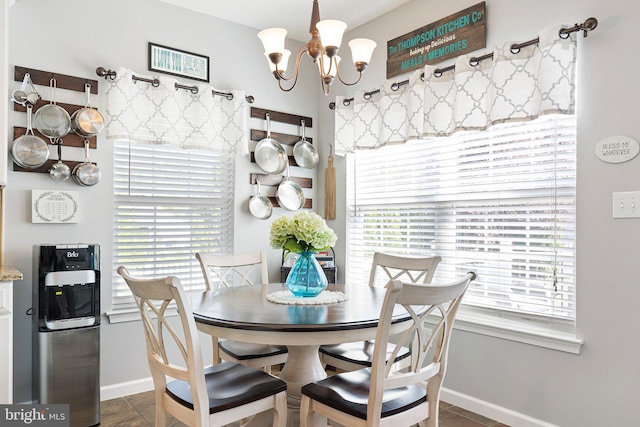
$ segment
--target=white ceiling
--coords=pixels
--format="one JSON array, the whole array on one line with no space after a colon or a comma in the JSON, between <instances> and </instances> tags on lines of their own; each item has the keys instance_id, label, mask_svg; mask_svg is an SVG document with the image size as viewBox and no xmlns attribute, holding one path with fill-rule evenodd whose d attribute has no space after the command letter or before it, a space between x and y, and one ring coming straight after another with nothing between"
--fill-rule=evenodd
<instances>
[{"instance_id":1,"label":"white ceiling","mask_svg":"<svg viewBox=\"0 0 640 427\"><path fill-rule=\"evenodd\" d=\"M288 30L288 37L304 42L309 40L309 27L313 0L160 0L167 3L258 29L263 29L273 27L281 27ZM371 20L411 0L319 0L320 19L338 19L348 24L347 31Z\"/></svg>"}]
</instances>

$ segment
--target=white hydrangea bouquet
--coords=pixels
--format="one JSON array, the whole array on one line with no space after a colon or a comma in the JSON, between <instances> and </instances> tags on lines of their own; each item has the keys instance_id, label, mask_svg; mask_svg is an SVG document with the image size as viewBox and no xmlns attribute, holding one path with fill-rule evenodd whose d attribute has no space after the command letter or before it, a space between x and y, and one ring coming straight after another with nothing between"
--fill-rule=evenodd
<instances>
[{"instance_id":1,"label":"white hydrangea bouquet","mask_svg":"<svg viewBox=\"0 0 640 427\"><path fill-rule=\"evenodd\" d=\"M285 257L290 252L296 253L309 252L317 252L325 250L335 245L337 240L337 236L333 230L329 228L324 219L315 213L308 211L302 211L297 213L292 217L285 215L281 216L272 222L270 233L270 239L271 247L275 249L283 249Z\"/></svg>"}]
</instances>

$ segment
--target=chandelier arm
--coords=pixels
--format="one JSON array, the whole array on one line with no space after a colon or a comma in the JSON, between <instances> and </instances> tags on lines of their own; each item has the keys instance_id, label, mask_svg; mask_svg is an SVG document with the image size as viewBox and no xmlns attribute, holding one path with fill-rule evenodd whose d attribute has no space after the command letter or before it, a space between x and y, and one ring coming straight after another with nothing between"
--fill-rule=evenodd
<instances>
[{"instance_id":1,"label":"chandelier arm","mask_svg":"<svg viewBox=\"0 0 640 427\"><path fill-rule=\"evenodd\" d=\"M277 70L277 65L276 67L276 71L281 78L277 78L279 87L282 91L289 92L294 88L297 83L298 78L299 74L299 70L302 56L307 50L306 46L301 46L299 49L296 60L296 63L293 74L290 77L286 78L281 74ZM293 82L289 88L285 88L282 84L283 80L287 81L291 81L293 78Z\"/></svg>"},{"instance_id":2,"label":"chandelier arm","mask_svg":"<svg viewBox=\"0 0 640 427\"><path fill-rule=\"evenodd\" d=\"M297 82L297 75L296 73L296 78L290 87L288 88L283 87L282 83L283 79L278 79L278 83L279 87L282 91L287 92L291 91L295 86Z\"/></svg>"},{"instance_id":3,"label":"chandelier arm","mask_svg":"<svg viewBox=\"0 0 640 427\"><path fill-rule=\"evenodd\" d=\"M281 73L276 64L276 71L279 77L275 77L280 81L281 80L289 81L293 79L294 81L293 85L295 86L298 78L299 70L301 62L301 58L307 50L307 45L304 45L299 48L296 58L296 61L294 70L292 74L288 77L285 76L284 73Z\"/></svg>"},{"instance_id":4,"label":"chandelier arm","mask_svg":"<svg viewBox=\"0 0 640 427\"><path fill-rule=\"evenodd\" d=\"M358 77L356 81L352 83L345 82L340 75L339 66L340 65L336 64L336 75L341 83L347 86L352 86L360 82L363 73L362 71L358 71Z\"/></svg>"}]
</instances>

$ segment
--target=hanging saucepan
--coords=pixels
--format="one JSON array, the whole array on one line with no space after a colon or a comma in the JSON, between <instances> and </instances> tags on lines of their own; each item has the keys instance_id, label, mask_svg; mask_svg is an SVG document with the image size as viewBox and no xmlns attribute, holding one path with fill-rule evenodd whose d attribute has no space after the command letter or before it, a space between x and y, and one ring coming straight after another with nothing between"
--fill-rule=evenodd
<instances>
[{"instance_id":1,"label":"hanging saucepan","mask_svg":"<svg viewBox=\"0 0 640 427\"><path fill-rule=\"evenodd\" d=\"M76 183L82 186L92 186L98 183L101 178L101 173L98 167L89 161L89 141L85 138L84 143L85 157L83 162L75 166L72 172L72 175Z\"/></svg>"},{"instance_id":2,"label":"hanging saucepan","mask_svg":"<svg viewBox=\"0 0 640 427\"><path fill-rule=\"evenodd\" d=\"M305 203L305 197L302 188L295 182L290 179L289 172L289 168L287 163L287 175L279 185L276 193L276 197L280 206L289 211L296 211L302 208Z\"/></svg>"},{"instance_id":3,"label":"hanging saucepan","mask_svg":"<svg viewBox=\"0 0 640 427\"><path fill-rule=\"evenodd\" d=\"M69 113L63 108L55 103L55 99L56 79L52 77L50 81L51 95L50 103L39 108L36 112L34 118L34 125L37 130L45 136L49 138L60 138L68 134L71 128L71 121Z\"/></svg>"},{"instance_id":4,"label":"hanging saucepan","mask_svg":"<svg viewBox=\"0 0 640 427\"><path fill-rule=\"evenodd\" d=\"M49 170L50 177L57 181L64 181L68 179L71 175L71 170L69 166L62 161L61 148L63 142L61 138L57 138L58 161L52 164Z\"/></svg>"},{"instance_id":5,"label":"hanging saucepan","mask_svg":"<svg viewBox=\"0 0 640 427\"><path fill-rule=\"evenodd\" d=\"M300 167L312 169L316 167L319 161L319 156L317 151L313 145L305 139L305 121L301 119L302 135L301 139L294 146L293 151L293 155L296 162Z\"/></svg>"},{"instance_id":6,"label":"hanging saucepan","mask_svg":"<svg viewBox=\"0 0 640 427\"><path fill-rule=\"evenodd\" d=\"M267 132L267 136L258 142L254 151L255 162L265 173L272 174L279 174L283 172L288 162L287 153L280 143L271 137L270 126L270 114L266 112Z\"/></svg>"},{"instance_id":7,"label":"hanging saucepan","mask_svg":"<svg viewBox=\"0 0 640 427\"><path fill-rule=\"evenodd\" d=\"M33 133L32 124L32 105L27 102L27 129L25 134L15 139L11 146L10 153L15 163L22 168L32 169L36 169L45 164L49 156L49 150L48 145L44 140Z\"/></svg>"},{"instance_id":8,"label":"hanging saucepan","mask_svg":"<svg viewBox=\"0 0 640 427\"><path fill-rule=\"evenodd\" d=\"M77 110L71 115L71 130L78 135L85 138L96 136L104 129L104 119L97 109L91 108L90 103L90 93L91 85L87 83L85 85L85 107Z\"/></svg>"},{"instance_id":9,"label":"hanging saucepan","mask_svg":"<svg viewBox=\"0 0 640 427\"><path fill-rule=\"evenodd\" d=\"M258 219L265 220L271 217L273 210L273 205L270 199L266 197L261 195L260 190L260 180L258 179L256 180L257 186L257 195L251 198L249 202L249 209L252 215Z\"/></svg>"}]
</instances>

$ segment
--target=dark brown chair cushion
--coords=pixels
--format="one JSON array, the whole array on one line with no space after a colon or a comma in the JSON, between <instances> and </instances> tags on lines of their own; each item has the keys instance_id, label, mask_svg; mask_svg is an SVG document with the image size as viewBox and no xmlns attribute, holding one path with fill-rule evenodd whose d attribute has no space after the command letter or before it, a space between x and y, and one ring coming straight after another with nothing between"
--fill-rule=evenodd
<instances>
[{"instance_id":1,"label":"dark brown chair cushion","mask_svg":"<svg viewBox=\"0 0 640 427\"><path fill-rule=\"evenodd\" d=\"M321 403L362 419L366 419L370 382L370 368L361 370L338 374L323 380L305 385L302 389L302 394L308 396ZM416 385L394 389L384 391L382 409L382 418L408 410L426 401L426 390Z\"/></svg>"},{"instance_id":2,"label":"dark brown chair cushion","mask_svg":"<svg viewBox=\"0 0 640 427\"><path fill-rule=\"evenodd\" d=\"M324 345L320 347L320 353L342 360L360 365L363 367L371 367L373 358L374 345L374 341L363 341L333 345ZM395 363L410 356L411 352L410 348L402 347L395 359ZM387 360L395 347L392 343L387 345Z\"/></svg>"},{"instance_id":3,"label":"dark brown chair cushion","mask_svg":"<svg viewBox=\"0 0 640 427\"><path fill-rule=\"evenodd\" d=\"M257 369L230 362L223 363L205 368L205 376L206 386L209 398L209 413L214 413L249 403L284 391L287 387L285 382ZM181 404L193 410L193 401L188 382L175 380L168 383L166 388L168 395Z\"/></svg>"}]
</instances>

